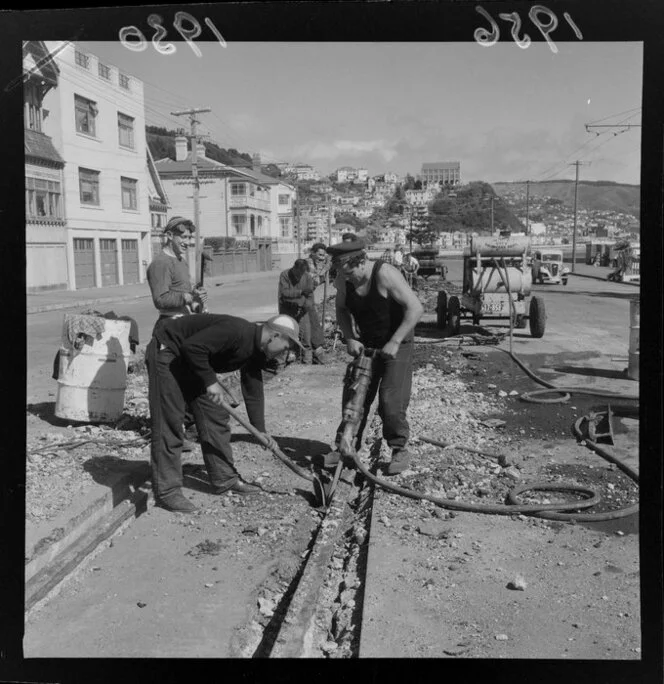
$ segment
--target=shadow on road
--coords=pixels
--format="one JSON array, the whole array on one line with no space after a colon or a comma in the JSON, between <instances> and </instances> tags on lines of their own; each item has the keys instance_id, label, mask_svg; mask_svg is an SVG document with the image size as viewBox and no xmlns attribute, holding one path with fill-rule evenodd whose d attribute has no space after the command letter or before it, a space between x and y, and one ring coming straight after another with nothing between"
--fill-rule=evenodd
<instances>
[{"instance_id":1,"label":"shadow on road","mask_svg":"<svg viewBox=\"0 0 664 684\"><path fill-rule=\"evenodd\" d=\"M144 481L150 474L149 462L145 460L129 460L110 455L94 457L89 459L83 463L83 467L96 483L108 487L112 490L114 506L130 496L129 481L137 485ZM129 480L123 478L119 483L119 476L129 475Z\"/></svg>"},{"instance_id":2,"label":"shadow on road","mask_svg":"<svg viewBox=\"0 0 664 684\"><path fill-rule=\"evenodd\" d=\"M287 456L297 465L305 467L310 465L314 459L330 451L330 445L317 440L287 436L276 436L272 435L281 450ZM257 444L257 440L252 436L248 434L232 434L231 443L244 442L252 444Z\"/></svg>"},{"instance_id":3,"label":"shadow on road","mask_svg":"<svg viewBox=\"0 0 664 684\"><path fill-rule=\"evenodd\" d=\"M39 402L41 403L27 404L26 409L29 414L55 427L63 427L70 424L75 425L79 424L75 421L66 420L56 417L54 413L55 407L55 402Z\"/></svg>"},{"instance_id":4,"label":"shadow on road","mask_svg":"<svg viewBox=\"0 0 664 684\"><path fill-rule=\"evenodd\" d=\"M626 375L624 370L618 370L602 368L582 367L564 365L562 366L556 366L551 369L557 372L588 376L601 377L617 379L625 379Z\"/></svg>"}]
</instances>

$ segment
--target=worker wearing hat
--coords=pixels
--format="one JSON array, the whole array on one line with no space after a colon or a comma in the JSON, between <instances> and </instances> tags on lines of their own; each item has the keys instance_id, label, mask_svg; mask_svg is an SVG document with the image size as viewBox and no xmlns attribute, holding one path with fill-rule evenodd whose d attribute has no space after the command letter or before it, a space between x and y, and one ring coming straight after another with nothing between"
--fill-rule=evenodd
<instances>
[{"instance_id":1,"label":"worker wearing hat","mask_svg":"<svg viewBox=\"0 0 664 684\"><path fill-rule=\"evenodd\" d=\"M298 322L286 315L274 316L261 325L234 316L217 314L195 314L189 316L175 317L161 325L145 351L149 377L149 399L152 428L151 439L152 485L157 505L170 511L188 513L196 510L196 506L183 495L181 457L183 436L182 424L186 402L191 406L200 438L203 456L213 493L220 494L230 491L243 495L261 493L260 487L243 481L234 466L228 413L219 405L225 396L216 374L240 370L242 392L250 422L258 431L265 432L263 372L269 362L288 353L291 348L300 347ZM268 448L275 448L276 442L268 436Z\"/></svg>"},{"instance_id":2,"label":"worker wearing hat","mask_svg":"<svg viewBox=\"0 0 664 684\"><path fill-rule=\"evenodd\" d=\"M164 245L161 253L154 258L147 270L147 277L155 307L158 309L161 321L179 313L186 314L196 310L196 305L208 301L205 289L193 287L190 278L188 265L185 257L191 242L195 226L190 220L177 216L169 220L163 231Z\"/></svg>"},{"instance_id":3,"label":"worker wearing hat","mask_svg":"<svg viewBox=\"0 0 664 684\"><path fill-rule=\"evenodd\" d=\"M193 222L180 216L175 216L169 220L163 231L164 242L162 252L154 258L147 270L147 278L153 302L159 313L153 333L166 321L175 315L192 313L199 306L203 306L207 300L207 292L202 288L194 288L191 283L188 264L185 258L195 230ZM185 414L186 435L192 440L196 440L193 416L188 409ZM187 439L184 446L184 451L192 451L193 443Z\"/></svg>"},{"instance_id":4,"label":"worker wearing hat","mask_svg":"<svg viewBox=\"0 0 664 684\"><path fill-rule=\"evenodd\" d=\"M386 471L388 475L398 474L408 467L410 457L406 447L409 437L409 426L406 415L411 390L413 347L413 331L423 312L423 307L397 268L380 260L373 261L367 256L364 240L359 239L332 245L327 250L338 273L335 284L337 289L336 302L337 321L345 338L348 352L353 357L360 356L365 348L374 349L379 352L373 366L373 373L364 408L364 418L358 431L355 446L359 446L369 408L377 392L379 396L378 411L383 423L383 437L392 451L391 461ZM343 422L338 429L337 444L343 430ZM343 404L348 400L344 395Z\"/></svg>"}]
</instances>

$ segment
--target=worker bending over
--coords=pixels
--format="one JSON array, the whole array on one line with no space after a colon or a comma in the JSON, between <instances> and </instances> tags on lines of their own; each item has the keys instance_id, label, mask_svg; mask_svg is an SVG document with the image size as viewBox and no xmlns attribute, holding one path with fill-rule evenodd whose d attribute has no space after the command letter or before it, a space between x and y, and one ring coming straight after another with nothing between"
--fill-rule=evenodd
<instances>
[{"instance_id":1,"label":"worker bending over","mask_svg":"<svg viewBox=\"0 0 664 684\"><path fill-rule=\"evenodd\" d=\"M359 448L369 409L377 392L379 396L378 412L383 424L383 436L393 453L386 473L392 475L400 473L408 466L410 458L406 447L409 437L409 426L406 414L411 394L413 351L413 331L423 312L423 307L397 268L380 260L374 261L368 258L363 240L350 241L330 246L327 250L338 273L335 283L337 289L336 300L337 321L345 338L348 352L353 357L360 356L365 348L376 349L379 353L374 363L372 379L367 394L364 409L364 416L357 433L355 448ZM343 422L337 432L337 446L343 430ZM348 401L345 395L342 406Z\"/></svg>"},{"instance_id":2,"label":"worker bending over","mask_svg":"<svg viewBox=\"0 0 664 684\"><path fill-rule=\"evenodd\" d=\"M258 431L265 432L263 370L269 361L287 353L290 348L300 345L298 323L288 316L280 315L271 318L263 324L255 324L234 316L215 314L194 314L172 318L160 326L146 349L146 360L149 377L149 398L151 421L151 457L152 485L157 505L171 511L188 513L197 509L182 493L182 477L181 456L183 437L182 424L186 403L191 408L198 431L204 460L214 494L221 494L229 490L241 494L252 494L261 492L260 487L245 482L240 478L233 462L228 412L221 407L224 390L218 381L217 374L240 370L242 392L250 422ZM274 448L277 444L268 436L268 448Z\"/></svg>"},{"instance_id":3,"label":"worker bending over","mask_svg":"<svg viewBox=\"0 0 664 684\"><path fill-rule=\"evenodd\" d=\"M303 354L303 363L309 364L313 363L324 364L324 333L316 312L313 299L314 281L309 271L309 266L306 259L297 259L292 267L283 271L280 275L278 289L278 301L279 313L289 315L298 322L302 338Z\"/></svg>"}]
</instances>

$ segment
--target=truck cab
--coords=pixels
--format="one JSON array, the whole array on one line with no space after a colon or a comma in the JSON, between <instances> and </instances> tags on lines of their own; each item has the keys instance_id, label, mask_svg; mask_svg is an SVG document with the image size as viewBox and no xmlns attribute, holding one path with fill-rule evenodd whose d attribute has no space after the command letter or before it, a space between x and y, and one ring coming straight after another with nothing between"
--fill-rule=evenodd
<instances>
[{"instance_id":1,"label":"truck cab","mask_svg":"<svg viewBox=\"0 0 664 684\"><path fill-rule=\"evenodd\" d=\"M569 268L564 266L563 255L562 250L552 249L541 249L534 252L532 263L532 283L536 282L541 284L546 283L567 285L569 273Z\"/></svg>"}]
</instances>

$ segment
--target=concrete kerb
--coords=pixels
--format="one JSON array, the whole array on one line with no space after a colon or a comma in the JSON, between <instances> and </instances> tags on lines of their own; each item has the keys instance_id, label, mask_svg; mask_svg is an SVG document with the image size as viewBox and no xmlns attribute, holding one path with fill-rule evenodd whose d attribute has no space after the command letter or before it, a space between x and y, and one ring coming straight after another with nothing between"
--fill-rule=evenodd
<instances>
[{"instance_id":1,"label":"concrete kerb","mask_svg":"<svg viewBox=\"0 0 664 684\"><path fill-rule=\"evenodd\" d=\"M26 530L25 572L25 610L29 610L49 595L95 548L112 534L127 519L137 516L146 509L150 494L142 489L150 479L149 466L144 463L136 463L129 472L115 474L104 486L96 484L89 493L49 523Z\"/></svg>"}]
</instances>

